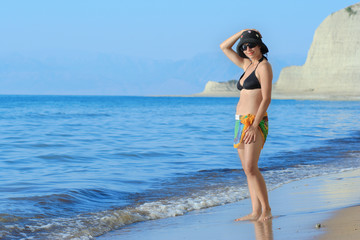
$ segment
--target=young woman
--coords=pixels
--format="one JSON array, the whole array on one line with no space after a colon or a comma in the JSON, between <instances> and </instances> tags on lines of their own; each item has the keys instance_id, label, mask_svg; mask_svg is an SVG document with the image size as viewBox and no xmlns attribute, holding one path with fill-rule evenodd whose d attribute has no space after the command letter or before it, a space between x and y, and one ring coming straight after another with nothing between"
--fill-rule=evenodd
<instances>
[{"instance_id":1,"label":"young woman","mask_svg":"<svg viewBox=\"0 0 360 240\"><path fill-rule=\"evenodd\" d=\"M258 162L261 151L266 139L268 131L268 125L267 110L271 101L272 76L272 69L270 64L264 54L268 52L268 48L261 40L262 36L257 30L251 29L245 29L235 34L223 42L220 47L225 54L231 61L244 70L244 74L240 78L236 86L240 91L240 98L236 108L236 118L234 144L234 148L237 148L240 159L247 179L252 205L252 211L249 215L236 219L236 221L250 220L255 221L265 221L272 218L271 209L269 204L266 186L264 179L258 168ZM240 40L236 48L237 53L231 48L239 38Z\"/></svg>"}]
</instances>

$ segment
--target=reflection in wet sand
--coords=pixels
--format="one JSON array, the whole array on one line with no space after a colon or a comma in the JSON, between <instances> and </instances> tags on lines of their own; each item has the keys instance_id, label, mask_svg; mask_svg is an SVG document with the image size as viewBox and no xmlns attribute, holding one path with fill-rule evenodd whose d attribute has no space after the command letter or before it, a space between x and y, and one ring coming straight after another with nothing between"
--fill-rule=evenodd
<instances>
[{"instance_id":1,"label":"reflection in wet sand","mask_svg":"<svg viewBox=\"0 0 360 240\"><path fill-rule=\"evenodd\" d=\"M272 219L270 219L270 220L258 222L258 221L253 222L254 224L255 234L256 240L273 240L273 232Z\"/></svg>"}]
</instances>

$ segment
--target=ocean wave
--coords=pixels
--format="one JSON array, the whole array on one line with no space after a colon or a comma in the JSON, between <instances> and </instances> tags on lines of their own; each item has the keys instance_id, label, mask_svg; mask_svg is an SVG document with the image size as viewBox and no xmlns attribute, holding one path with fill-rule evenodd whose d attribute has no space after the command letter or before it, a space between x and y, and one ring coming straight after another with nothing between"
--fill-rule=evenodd
<instances>
[{"instance_id":1,"label":"ocean wave","mask_svg":"<svg viewBox=\"0 0 360 240\"><path fill-rule=\"evenodd\" d=\"M46 148L61 148L69 146L65 144L57 144L41 143L31 143L33 144L29 144L25 146L24 147L24 148L28 147L33 148L37 148L41 149Z\"/></svg>"},{"instance_id":2,"label":"ocean wave","mask_svg":"<svg viewBox=\"0 0 360 240\"><path fill-rule=\"evenodd\" d=\"M70 161L74 159L74 157L70 155L62 154L48 154L46 155L42 155L38 156L38 158L46 160L54 160L61 161L59 160L63 161L65 160L66 161Z\"/></svg>"},{"instance_id":3,"label":"ocean wave","mask_svg":"<svg viewBox=\"0 0 360 240\"><path fill-rule=\"evenodd\" d=\"M129 224L137 222L177 216L183 215L188 212L201 209L238 201L247 197L247 189L245 186L241 188L233 186L231 187L219 188L210 190L206 190L192 194L186 197L162 199L157 201L149 202L126 208L109 210L92 213L80 214L71 218L38 218L26 219L22 225L19 220L14 218L16 224L6 223L1 227L0 236L3 239L10 239L22 237L40 239L90 239Z\"/></svg>"},{"instance_id":4,"label":"ocean wave","mask_svg":"<svg viewBox=\"0 0 360 240\"><path fill-rule=\"evenodd\" d=\"M121 157L132 158L145 159L150 158L169 157L182 157L186 155L184 152L178 151L165 152L147 151L133 151L131 152L118 152L113 154L114 156Z\"/></svg>"},{"instance_id":5,"label":"ocean wave","mask_svg":"<svg viewBox=\"0 0 360 240\"><path fill-rule=\"evenodd\" d=\"M29 113L25 114L25 117L32 119L34 119L34 118L39 120L48 119L56 119L60 118L65 119L77 119L81 118L83 119L105 117L110 117L113 115L106 113L78 113L58 112L54 112L48 111L46 112L27 112Z\"/></svg>"}]
</instances>

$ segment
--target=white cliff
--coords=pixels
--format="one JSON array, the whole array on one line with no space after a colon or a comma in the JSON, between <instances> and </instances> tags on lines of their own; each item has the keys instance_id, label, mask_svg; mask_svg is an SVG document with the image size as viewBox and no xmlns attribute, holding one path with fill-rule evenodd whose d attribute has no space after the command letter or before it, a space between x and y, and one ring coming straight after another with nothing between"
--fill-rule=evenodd
<instances>
[{"instance_id":1,"label":"white cliff","mask_svg":"<svg viewBox=\"0 0 360 240\"><path fill-rule=\"evenodd\" d=\"M239 97L239 91L236 86L237 82L236 80L231 80L226 82L222 82L208 81L203 92L196 94L192 96L197 96L201 97L201 96L205 97L209 96L210 97Z\"/></svg>"},{"instance_id":2,"label":"white cliff","mask_svg":"<svg viewBox=\"0 0 360 240\"><path fill-rule=\"evenodd\" d=\"M278 81L274 84L273 95L277 98L285 98L340 99L360 99L360 2L334 13L327 17L320 25L315 32L314 37L304 66L293 66L284 68L281 72Z\"/></svg>"}]
</instances>

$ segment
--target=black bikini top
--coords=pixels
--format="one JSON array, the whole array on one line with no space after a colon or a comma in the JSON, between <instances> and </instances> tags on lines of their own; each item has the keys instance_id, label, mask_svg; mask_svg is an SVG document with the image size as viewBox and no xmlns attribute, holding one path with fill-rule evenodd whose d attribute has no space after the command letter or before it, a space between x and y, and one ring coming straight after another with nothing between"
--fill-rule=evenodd
<instances>
[{"instance_id":1,"label":"black bikini top","mask_svg":"<svg viewBox=\"0 0 360 240\"><path fill-rule=\"evenodd\" d=\"M241 76L237 84L237 88L241 91L243 89L249 90L261 88L260 82L259 81L255 74L255 72L260 62L263 61L264 57L262 57L259 61L254 70L244 81L243 85L240 84L240 81L241 79L244 75L247 69L249 68L252 63L251 63L245 71Z\"/></svg>"}]
</instances>

